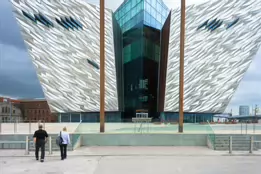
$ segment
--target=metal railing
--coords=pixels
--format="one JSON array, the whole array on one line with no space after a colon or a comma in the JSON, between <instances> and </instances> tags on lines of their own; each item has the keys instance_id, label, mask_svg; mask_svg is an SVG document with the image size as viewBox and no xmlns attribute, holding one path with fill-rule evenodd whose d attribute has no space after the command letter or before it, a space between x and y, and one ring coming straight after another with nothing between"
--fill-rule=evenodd
<instances>
[{"instance_id":1,"label":"metal railing","mask_svg":"<svg viewBox=\"0 0 261 174\"><path fill-rule=\"evenodd\" d=\"M239 122L241 123L235 123L231 124L229 123L225 123L213 124L212 127L214 130L216 134L235 134L248 135L257 134L261 134L261 124L255 123L243 122Z\"/></svg>"},{"instance_id":2,"label":"metal railing","mask_svg":"<svg viewBox=\"0 0 261 174\"><path fill-rule=\"evenodd\" d=\"M0 149L18 149L17 147L18 147L21 149L25 148L23 146L25 143L25 141L0 141ZM8 145L8 148L6 148L5 144L6 145ZM16 146L15 147L10 147L13 145L14 145ZM21 147L17 146L16 145L17 145L20 144L20 146Z\"/></svg>"},{"instance_id":3,"label":"metal railing","mask_svg":"<svg viewBox=\"0 0 261 174\"><path fill-rule=\"evenodd\" d=\"M215 149L215 133L210 123L208 122L210 121L207 121L208 125L207 129L208 135L208 141L210 142L213 149L214 151Z\"/></svg>"},{"instance_id":4,"label":"metal railing","mask_svg":"<svg viewBox=\"0 0 261 174\"><path fill-rule=\"evenodd\" d=\"M81 134L77 134L75 133L71 135L72 139L71 141L73 142L71 142L72 146L72 150L74 150L82 145L82 138Z\"/></svg>"},{"instance_id":5,"label":"metal railing","mask_svg":"<svg viewBox=\"0 0 261 174\"><path fill-rule=\"evenodd\" d=\"M257 148L256 143L261 143L261 141L256 141L254 138L254 136L251 136L249 140L244 140L249 143L249 150L248 148L249 153L250 153L252 154L254 150L258 150L258 146ZM232 154L233 152L233 143L234 139L233 141L233 136L229 136L229 154ZM244 151L243 149L242 151Z\"/></svg>"},{"instance_id":6,"label":"metal railing","mask_svg":"<svg viewBox=\"0 0 261 174\"><path fill-rule=\"evenodd\" d=\"M26 136L26 142L25 140L26 146L25 151L25 155L29 155L31 150L33 149L32 146L36 146L35 145L32 138L31 140L29 137L30 136ZM52 154L53 152L53 150L52 137L50 137L52 136L48 137L48 142L47 140L48 146L48 150L49 154Z\"/></svg>"},{"instance_id":7,"label":"metal railing","mask_svg":"<svg viewBox=\"0 0 261 174\"><path fill-rule=\"evenodd\" d=\"M80 120L79 124L77 126L74 131L74 133L78 133L82 123L82 120Z\"/></svg>"}]
</instances>

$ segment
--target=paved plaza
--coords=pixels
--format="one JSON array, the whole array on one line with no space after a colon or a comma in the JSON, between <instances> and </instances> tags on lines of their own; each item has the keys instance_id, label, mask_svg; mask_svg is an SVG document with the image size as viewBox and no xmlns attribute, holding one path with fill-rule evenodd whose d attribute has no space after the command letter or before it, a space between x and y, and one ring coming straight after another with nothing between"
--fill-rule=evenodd
<instances>
[{"instance_id":1,"label":"paved plaza","mask_svg":"<svg viewBox=\"0 0 261 174\"><path fill-rule=\"evenodd\" d=\"M33 153L28 156L23 155L23 151L19 150L0 150L0 174L33 174L37 173L46 174L174 174L220 174L224 173L233 174L243 174L248 173L255 174L259 174L261 170L261 164L260 166L261 156L259 155L246 155L246 152L243 154L238 153L231 156L226 152L216 152L203 147L84 147L69 153L68 159L61 161L58 152L47 156L44 163L34 160Z\"/></svg>"}]
</instances>

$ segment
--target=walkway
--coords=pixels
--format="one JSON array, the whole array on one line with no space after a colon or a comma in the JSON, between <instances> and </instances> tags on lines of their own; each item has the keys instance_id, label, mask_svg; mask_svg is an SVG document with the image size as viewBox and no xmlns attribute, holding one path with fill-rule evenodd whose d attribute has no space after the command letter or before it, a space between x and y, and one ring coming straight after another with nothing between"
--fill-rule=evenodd
<instances>
[{"instance_id":1,"label":"walkway","mask_svg":"<svg viewBox=\"0 0 261 174\"><path fill-rule=\"evenodd\" d=\"M238 153L237 156L228 156L228 152L217 152L201 147L92 147L88 148L81 148L73 152L69 152L68 159L61 161L58 152L55 152L52 156L48 155L44 163L34 160L33 153L29 156L23 156L24 151L4 150L0 150L0 174L33 174L37 173L48 174L122 174L174 174L218 174L222 173L237 174L243 174L248 173L255 174L259 174L261 170L261 156L243 156Z\"/></svg>"}]
</instances>

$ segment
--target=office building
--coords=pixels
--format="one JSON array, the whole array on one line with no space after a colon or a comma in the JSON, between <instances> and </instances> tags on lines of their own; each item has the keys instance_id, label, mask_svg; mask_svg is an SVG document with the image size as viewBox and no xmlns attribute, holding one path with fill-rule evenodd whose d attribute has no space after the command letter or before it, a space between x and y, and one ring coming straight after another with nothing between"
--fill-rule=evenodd
<instances>
[{"instance_id":1,"label":"office building","mask_svg":"<svg viewBox=\"0 0 261 174\"><path fill-rule=\"evenodd\" d=\"M125 0L115 12L109 9L105 9L105 99L106 121L130 121L135 115L136 110L143 109L148 110L149 116L158 119L160 114L164 114L166 120L178 120L179 104L179 62L180 28L180 9L166 6L162 0ZM100 30L99 7L82 0L64 1L32 1L12 0L15 15L30 56L33 62L51 112L59 114L62 121L81 121L92 122L99 121L100 101L100 51L99 44ZM247 70L260 46L261 40L261 0L221 0L217 1L210 1L203 4L187 6L186 11L185 69L184 90L184 122L203 122L212 120L214 114L223 113L237 88L244 74Z\"/></svg>"},{"instance_id":2,"label":"office building","mask_svg":"<svg viewBox=\"0 0 261 174\"><path fill-rule=\"evenodd\" d=\"M239 106L239 115L242 116L249 116L250 114L250 110L249 106Z\"/></svg>"},{"instance_id":3,"label":"office building","mask_svg":"<svg viewBox=\"0 0 261 174\"><path fill-rule=\"evenodd\" d=\"M0 97L0 122L4 123L17 122L22 122L23 120L21 111L19 105L20 107L19 102L15 101L17 100L12 100L8 98Z\"/></svg>"}]
</instances>

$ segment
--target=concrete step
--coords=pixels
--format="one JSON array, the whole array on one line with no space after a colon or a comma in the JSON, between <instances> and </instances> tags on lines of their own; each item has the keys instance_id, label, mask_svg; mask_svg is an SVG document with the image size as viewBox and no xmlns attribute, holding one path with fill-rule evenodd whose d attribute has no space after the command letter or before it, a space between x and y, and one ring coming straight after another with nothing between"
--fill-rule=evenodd
<instances>
[{"instance_id":1,"label":"concrete step","mask_svg":"<svg viewBox=\"0 0 261 174\"><path fill-rule=\"evenodd\" d=\"M250 141L250 139L232 139L232 141ZM228 139L215 139L215 141L231 141Z\"/></svg>"},{"instance_id":2,"label":"concrete step","mask_svg":"<svg viewBox=\"0 0 261 174\"><path fill-rule=\"evenodd\" d=\"M232 135L232 151L249 151L250 149L250 143L251 137L248 135ZM216 135L215 138L215 150L227 151L229 150L230 136L231 135ZM254 151L258 150L254 145L253 149Z\"/></svg>"},{"instance_id":3,"label":"concrete step","mask_svg":"<svg viewBox=\"0 0 261 174\"><path fill-rule=\"evenodd\" d=\"M249 142L248 144L233 144L232 142L232 147L239 147L246 146L249 147L247 146L251 147L250 146ZM229 146L229 143L218 143L216 144L214 145L216 146Z\"/></svg>"},{"instance_id":4,"label":"concrete step","mask_svg":"<svg viewBox=\"0 0 261 174\"><path fill-rule=\"evenodd\" d=\"M248 136L232 136L232 139L249 139L252 137ZM228 139L231 137L229 136L215 136L216 139Z\"/></svg>"},{"instance_id":5,"label":"concrete step","mask_svg":"<svg viewBox=\"0 0 261 174\"><path fill-rule=\"evenodd\" d=\"M250 141L232 141L232 144L250 144ZM228 144L231 142L229 141L215 141L215 144Z\"/></svg>"},{"instance_id":6,"label":"concrete step","mask_svg":"<svg viewBox=\"0 0 261 174\"><path fill-rule=\"evenodd\" d=\"M251 149L247 148L235 148L237 149L233 148L232 151L248 151ZM229 151L229 148L222 147L218 147L216 148L215 149L215 150L220 151ZM253 151L258 151L258 149L253 149Z\"/></svg>"}]
</instances>

